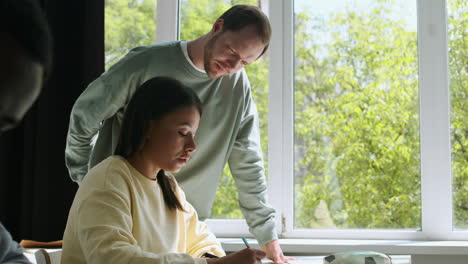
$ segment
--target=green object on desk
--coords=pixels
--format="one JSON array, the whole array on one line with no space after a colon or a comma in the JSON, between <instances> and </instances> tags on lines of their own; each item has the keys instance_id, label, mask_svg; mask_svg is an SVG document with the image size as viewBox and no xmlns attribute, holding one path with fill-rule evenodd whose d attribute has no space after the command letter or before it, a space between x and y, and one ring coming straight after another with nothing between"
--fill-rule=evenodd
<instances>
[{"instance_id":1,"label":"green object on desk","mask_svg":"<svg viewBox=\"0 0 468 264\"><path fill-rule=\"evenodd\" d=\"M348 251L346 252L339 252L328 256L324 258L323 263L326 264L392 264L391 258L387 255L381 253L370 251Z\"/></svg>"}]
</instances>

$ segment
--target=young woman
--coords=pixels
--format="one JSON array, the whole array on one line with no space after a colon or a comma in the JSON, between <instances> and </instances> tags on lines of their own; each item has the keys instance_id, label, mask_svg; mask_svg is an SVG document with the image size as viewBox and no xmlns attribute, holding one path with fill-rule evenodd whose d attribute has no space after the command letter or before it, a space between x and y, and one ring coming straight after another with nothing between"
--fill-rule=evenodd
<instances>
[{"instance_id":1,"label":"young woman","mask_svg":"<svg viewBox=\"0 0 468 264\"><path fill-rule=\"evenodd\" d=\"M79 263L214 263L255 263L265 256L264 252L248 248L227 256L214 236L203 222L198 221L197 214L194 209L186 200L174 177L164 172L177 172L189 161L191 153L196 150L194 139L202 112L200 101L194 92L174 79L159 77L146 81L136 92L127 107L118 145L114 155L103 161L90 170L79 188L70 211L64 237L62 263L70 264ZM203 258L209 253L221 258Z\"/></svg>"}]
</instances>

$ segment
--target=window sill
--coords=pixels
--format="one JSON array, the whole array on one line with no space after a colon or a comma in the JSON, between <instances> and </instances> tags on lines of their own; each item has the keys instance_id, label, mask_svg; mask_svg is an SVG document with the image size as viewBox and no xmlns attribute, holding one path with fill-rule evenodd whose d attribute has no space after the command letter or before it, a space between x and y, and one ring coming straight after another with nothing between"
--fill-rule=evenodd
<instances>
[{"instance_id":1,"label":"window sill","mask_svg":"<svg viewBox=\"0 0 468 264\"><path fill-rule=\"evenodd\" d=\"M426 241L404 240L349 240L327 239L280 239L279 242L284 253L291 256L298 255L303 256L322 255L322 256L337 252L366 250L379 252L391 255L411 255L410 264L466 264L468 257L468 241ZM240 238L218 238L226 252L238 251L246 247ZM249 244L254 248L259 248L257 241L254 239L248 239ZM402 256L394 263L409 263L406 257ZM301 263L320 263L318 262L306 261Z\"/></svg>"},{"instance_id":2,"label":"window sill","mask_svg":"<svg viewBox=\"0 0 468 264\"><path fill-rule=\"evenodd\" d=\"M468 257L468 241L422 241L400 240L349 240L327 239L280 239L279 241L283 251L289 254L328 254L336 252L355 250L368 250L380 252L393 255L463 255ZM224 249L229 252L236 251L245 248L245 246L240 238L219 238ZM254 239L247 239L253 248L259 248L257 241Z\"/></svg>"}]
</instances>

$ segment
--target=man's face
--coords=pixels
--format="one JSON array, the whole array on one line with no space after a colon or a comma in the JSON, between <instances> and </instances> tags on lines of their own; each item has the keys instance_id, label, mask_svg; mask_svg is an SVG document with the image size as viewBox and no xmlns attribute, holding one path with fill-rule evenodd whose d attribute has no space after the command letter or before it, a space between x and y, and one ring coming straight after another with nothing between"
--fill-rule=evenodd
<instances>
[{"instance_id":1,"label":"man's face","mask_svg":"<svg viewBox=\"0 0 468 264\"><path fill-rule=\"evenodd\" d=\"M257 59L264 50L265 46L255 29L251 24L236 32L230 31L220 31L214 34L205 47L204 56L204 68L210 78L217 78L237 72Z\"/></svg>"},{"instance_id":2,"label":"man's face","mask_svg":"<svg viewBox=\"0 0 468 264\"><path fill-rule=\"evenodd\" d=\"M24 116L39 95L42 86L44 70L41 64L32 60L16 40L7 34L1 32L0 37L0 133L14 127Z\"/></svg>"}]
</instances>

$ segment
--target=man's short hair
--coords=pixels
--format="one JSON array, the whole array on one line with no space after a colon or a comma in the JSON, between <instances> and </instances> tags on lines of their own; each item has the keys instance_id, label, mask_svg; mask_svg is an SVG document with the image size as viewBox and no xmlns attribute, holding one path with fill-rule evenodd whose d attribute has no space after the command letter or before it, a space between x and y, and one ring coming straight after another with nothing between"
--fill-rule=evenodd
<instances>
[{"instance_id":1,"label":"man's short hair","mask_svg":"<svg viewBox=\"0 0 468 264\"><path fill-rule=\"evenodd\" d=\"M18 41L21 46L33 60L41 64L44 68L46 74L50 72L52 53L52 39L47 22L41 9L34 0L0 0L0 33L6 33L11 35L14 39Z\"/></svg>"},{"instance_id":2,"label":"man's short hair","mask_svg":"<svg viewBox=\"0 0 468 264\"><path fill-rule=\"evenodd\" d=\"M249 25L254 25L256 28L258 34L264 44L266 45L260 56L262 56L268 48L271 37L272 32L271 27L269 20L265 14L257 7L249 5L235 5L222 14L218 19L224 19L223 27L223 31L238 31Z\"/></svg>"}]
</instances>

